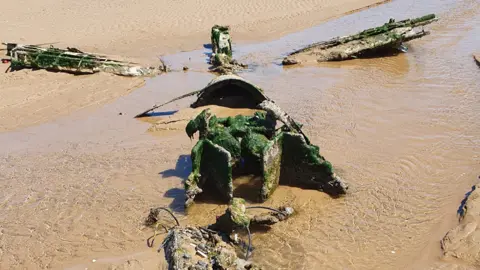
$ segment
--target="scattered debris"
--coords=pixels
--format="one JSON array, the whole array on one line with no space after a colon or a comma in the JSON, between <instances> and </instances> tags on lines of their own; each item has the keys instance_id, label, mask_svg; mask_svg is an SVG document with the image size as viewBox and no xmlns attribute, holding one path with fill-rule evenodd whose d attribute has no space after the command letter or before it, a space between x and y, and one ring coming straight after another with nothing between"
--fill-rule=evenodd
<instances>
[{"instance_id":1,"label":"scattered debris","mask_svg":"<svg viewBox=\"0 0 480 270\"><path fill-rule=\"evenodd\" d=\"M269 226L285 220L292 215L294 212L293 208L289 207L281 207L277 209L261 206L253 206L247 207L244 199L238 198L233 198L230 203L229 207L223 215L218 217L216 223L209 226L210 229L228 234L233 242L235 237L231 234L242 230L252 225L264 225ZM247 214L247 209L262 209L272 211L270 212L252 216Z\"/></svg>"},{"instance_id":2,"label":"scattered debris","mask_svg":"<svg viewBox=\"0 0 480 270\"><path fill-rule=\"evenodd\" d=\"M83 52L75 48L60 49L52 46L45 48L34 45L25 45L13 43L3 43L6 47L6 55L10 57L12 71L24 68L45 69L55 71L67 72L77 74L84 74L100 72L106 72L124 76L153 76L165 70L165 65L162 63L160 67L156 68L152 67L142 67L134 63L121 61L110 59L105 56L96 54Z\"/></svg>"},{"instance_id":3,"label":"scattered debris","mask_svg":"<svg viewBox=\"0 0 480 270\"><path fill-rule=\"evenodd\" d=\"M441 247L446 258L454 258L459 259L475 267L480 267L480 243L478 240L480 236L480 184L476 184L467 194L458 211L459 215L459 225L453 229L449 231L441 241Z\"/></svg>"},{"instance_id":4,"label":"scattered debris","mask_svg":"<svg viewBox=\"0 0 480 270\"><path fill-rule=\"evenodd\" d=\"M476 55L474 54L473 56L474 60L479 67L480 67L480 55Z\"/></svg>"},{"instance_id":5,"label":"scattered debris","mask_svg":"<svg viewBox=\"0 0 480 270\"><path fill-rule=\"evenodd\" d=\"M220 235L213 231L201 228L193 227L178 227L173 229L169 232L162 245L165 252L165 257L169 265L168 270L175 270L186 269L205 270L212 269L216 270L225 269L261 269L259 266L238 257L235 251L235 247L227 240L223 240Z\"/></svg>"},{"instance_id":6,"label":"scattered debris","mask_svg":"<svg viewBox=\"0 0 480 270\"><path fill-rule=\"evenodd\" d=\"M337 61L356 58L378 54L380 51L390 50L406 52L407 48L403 43L414 39L418 39L430 33L422 28L421 30L416 28L429 24L438 20L435 14L430 14L419 18L409 19L397 22L393 18L382 26L368 29L353 35L342 37L338 37L328 41L316 43L294 52L288 55L283 61L283 65L292 65L306 61L313 56L317 62L330 61Z\"/></svg>"},{"instance_id":7,"label":"scattered debris","mask_svg":"<svg viewBox=\"0 0 480 270\"><path fill-rule=\"evenodd\" d=\"M257 206L246 207L244 199L234 198L231 202L225 213L217 219L216 223L205 227L183 227L177 226L168 231L168 233L159 249L163 248L165 252L165 257L169 265L169 269L211 269L215 270L226 269L260 269L262 268L247 259L252 247L251 238L249 227L253 225L269 226L281 221L285 220L293 214L294 210L289 207L280 207L279 209ZM240 258L237 254L245 243L238 239L238 233L244 230L248 231L248 244L245 259ZM252 217L246 213L248 209L254 208L260 208L270 210L270 213L259 215ZM151 213L147 219L148 223L152 223Z\"/></svg>"},{"instance_id":8,"label":"scattered debris","mask_svg":"<svg viewBox=\"0 0 480 270\"><path fill-rule=\"evenodd\" d=\"M210 63L212 67L210 71L221 74L232 74L244 69L249 66L238 62L232 58L232 50L231 37L229 31L230 30L229 26L224 26L214 25L211 30L211 34L212 54L210 58Z\"/></svg>"},{"instance_id":9,"label":"scattered debris","mask_svg":"<svg viewBox=\"0 0 480 270\"><path fill-rule=\"evenodd\" d=\"M188 71L189 69L189 67L185 66L183 67L183 71Z\"/></svg>"},{"instance_id":10,"label":"scattered debris","mask_svg":"<svg viewBox=\"0 0 480 270\"><path fill-rule=\"evenodd\" d=\"M175 220L176 224L176 226L180 226L180 224L178 220L174 214L167 208L163 207L156 207L158 208L154 208L150 209L150 212L147 218L144 222L145 226L152 227L154 228L154 235L148 239L147 240L147 244L151 247L153 246L156 235L157 236L160 225L161 226L168 232L168 229L159 221L161 220L159 215L161 211L162 210L170 214L171 217Z\"/></svg>"}]
</instances>

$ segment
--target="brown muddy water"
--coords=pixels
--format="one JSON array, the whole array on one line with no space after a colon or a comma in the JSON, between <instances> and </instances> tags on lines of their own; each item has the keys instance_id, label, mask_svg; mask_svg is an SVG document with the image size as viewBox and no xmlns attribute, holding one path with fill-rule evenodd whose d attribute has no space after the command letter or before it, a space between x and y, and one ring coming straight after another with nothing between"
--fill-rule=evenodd
<instances>
[{"instance_id":1,"label":"brown muddy water","mask_svg":"<svg viewBox=\"0 0 480 270\"><path fill-rule=\"evenodd\" d=\"M305 132L350 185L350 195L334 200L320 192L281 186L265 205L274 206L290 204L298 211L298 215L266 232L255 232L253 259L269 269L431 269L449 265L440 261L439 241L456 222L456 210L465 193L475 183L480 172L480 106L480 72L470 56L479 49L480 23L480 3L476 0L408 1L393 2L344 17L272 42L238 47L235 53L242 62L253 63L253 69L241 75L266 90L266 94L305 126ZM214 202L197 203L187 217L183 212L182 182L190 171L189 151L194 144L182 131L155 136L147 132L151 124L131 118L152 105L205 86L214 76L194 70L206 70L204 50L170 56L167 60L180 67L187 63L192 72L175 72L149 80L146 86L96 111L83 111L44 125L0 134L0 269L104 269L110 267L157 269L163 260L162 255L146 247L146 240L153 231L140 227L151 206L169 206L176 210L182 224L209 224L226 207ZM441 20L430 27L432 35L410 43L408 53L390 57L295 67L286 69L278 65L281 55L308 43L358 31L387 21L390 16L400 19L436 12ZM155 117L161 119L188 105L189 99L172 105L157 113Z\"/></svg>"}]
</instances>

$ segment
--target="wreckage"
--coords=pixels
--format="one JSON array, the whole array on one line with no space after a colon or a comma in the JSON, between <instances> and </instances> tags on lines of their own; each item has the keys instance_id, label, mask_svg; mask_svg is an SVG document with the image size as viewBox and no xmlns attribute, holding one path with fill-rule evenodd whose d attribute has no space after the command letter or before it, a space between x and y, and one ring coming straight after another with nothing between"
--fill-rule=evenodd
<instances>
[{"instance_id":1,"label":"wreckage","mask_svg":"<svg viewBox=\"0 0 480 270\"><path fill-rule=\"evenodd\" d=\"M155 75L166 69L163 63L159 68L149 67L142 67L135 63L121 61L108 58L102 55L83 52L75 48L62 49L51 46L46 48L36 45L25 45L14 43L3 43L6 47L6 55L10 57L11 70L15 70L25 68L42 69L79 74L102 72L106 72L124 76L150 76Z\"/></svg>"},{"instance_id":2,"label":"wreckage","mask_svg":"<svg viewBox=\"0 0 480 270\"><path fill-rule=\"evenodd\" d=\"M318 147L311 144L308 138L303 132L300 124L295 121L264 94L260 88L235 75L224 75L216 78L202 90L193 92L152 108L136 117L146 116L152 110L179 99L197 94L197 100L191 104L192 108L214 105L237 108L247 108L259 110L252 116L238 115L234 117L219 118L212 114L208 108L204 110L194 119L189 122L185 128L187 135L191 138L198 132L199 140L191 151L192 171L185 183L186 201L184 206L189 207L193 202L196 196L208 188L215 190L215 197L221 198L228 203L233 197L233 178L242 175L256 175L262 178L261 188L257 191L259 201L266 201L280 184L321 190L333 196L345 194L348 187L343 180L334 173L332 166L320 153ZM283 124L279 129L276 125L277 121Z\"/></svg>"},{"instance_id":3,"label":"wreckage","mask_svg":"<svg viewBox=\"0 0 480 270\"><path fill-rule=\"evenodd\" d=\"M283 61L283 65L290 65L308 61L308 58L314 57L317 62L330 61L337 61L357 58L374 55L383 51L399 51L406 52L407 48L403 43L411 40L420 38L429 34L429 32L424 30L422 26L429 24L438 20L435 14L430 14L422 17L395 22L394 18L380 27L371 28L350 36L339 37L326 41L313 44L289 54Z\"/></svg>"},{"instance_id":4,"label":"wreckage","mask_svg":"<svg viewBox=\"0 0 480 270\"><path fill-rule=\"evenodd\" d=\"M236 72L244 69L249 67L245 64L240 63L233 59L232 52L232 45L229 26L214 25L211 30L211 36L212 54L210 58L210 62L211 66L210 71L220 74L232 74Z\"/></svg>"},{"instance_id":5,"label":"wreckage","mask_svg":"<svg viewBox=\"0 0 480 270\"><path fill-rule=\"evenodd\" d=\"M268 207L254 206L247 207L244 200L239 198L233 198L224 214L218 217L215 223L204 227L182 227L172 212L166 208L162 207L151 209L148 217L145 221L145 225L156 228L153 240L157 234L158 227L161 223L160 210L165 210L176 220L176 226L166 230L167 234L162 243L158 251L163 250L170 269L197 269L201 270L214 269L236 269L240 270L253 269L261 269L260 266L248 260L252 247L252 241L250 231L250 227L259 227L270 226L279 222L287 219L294 214L293 208L289 207L272 208ZM249 215L246 210L258 208L269 210L269 212L256 215ZM237 235L243 231L246 231L248 235L248 244L241 240ZM238 254L242 253L245 249L245 257L241 259Z\"/></svg>"}]
</instances>

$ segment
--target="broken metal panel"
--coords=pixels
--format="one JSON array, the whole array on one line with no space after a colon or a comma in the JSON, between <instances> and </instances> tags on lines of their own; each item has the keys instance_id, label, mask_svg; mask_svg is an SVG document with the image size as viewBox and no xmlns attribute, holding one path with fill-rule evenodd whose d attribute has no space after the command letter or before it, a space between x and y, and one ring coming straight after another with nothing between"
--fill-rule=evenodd
<instances>
[{"instance_id":1,"label":"broken metal panel","mask_svg":"<svg viewBox=\"0 0 480 270\"><path fill-rule=\"evenodd\" d=\"M272 141L270 141L263 151L263 161L262 165L263 173L263 178L262 187L260 193L260 201L266 201L273 193L276 189L280 183L280 179L282 163L283 148L282 146L283 142L282 141L283 136L281 133L280 136L276 136Z\"/></svg>"},{"instance_id":2,"label":"broken metal panel","mask_svg":"<svg viewBox=\"0 0 480 270\"><path fill-rule=\"evenodd\" d=\"M317 62L328 61L336 61L350 59L359 57L387 49L391 49L405 51L405 47L402 43L428 35L430 33L422 28L420 29L416 28L429 24L438 20L435 14L430 14L422 17L395 22L393 19L379 27L371 28L350 36L339 37L326 41L313 44L289 54L283 61L283 65L295 64L301 62L301 56L310 56L315 57Z\"/></svg>"},{"instance_id":3,"label":"broken metal panel","mask_svg":"<svg viewBox=\"0 0 480 270\"><path fill-rule=\"evenodd\" d=\"M199 140L196 144L192 149L191 153L192 167L192 171L184 183L184 187L186 195L185 208L187 208L194 202L195 196L203 192L201 188L203 185L203 180L206 179L201 177L201 167L203 155L203 151L205 142L205 140Z\"/></svg>"},{"instance_id":4,"label":"broken metal panel","mask_svg":"<svg viewBox=\"0 0 480 270\"><path fill-rule=\"evenodd\" d=\"M203 139L198 142L196 146L192 150L192 171L185 183L185 188L187 196L185 206L187 207L191 205L196 195L202 192L203 187L207 186L215 188L219 197L227 201L231 200L233 197L232 170L232 157L229 151L207 139Z\"/></svg>"},{"instance_id":5,"label":"broken metal panel","mask_svg":"<svg viewBox=\"0 0 480 270\"><path fill-rule=\"evenodd\" d=\"M347 184L334 173L332 165L324 157L320 155L318 147L307 143L301 134L289 132L283 133L283 150L280 183L286 185L316 189L320 190L330 195L335 196L345 194L348 188Z\"/></svg>"}]
</instances>

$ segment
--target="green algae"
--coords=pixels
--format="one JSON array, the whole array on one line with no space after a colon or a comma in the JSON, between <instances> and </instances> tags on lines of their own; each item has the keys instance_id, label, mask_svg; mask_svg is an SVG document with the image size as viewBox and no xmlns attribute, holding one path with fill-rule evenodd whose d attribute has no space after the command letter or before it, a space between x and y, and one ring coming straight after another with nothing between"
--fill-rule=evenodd
<instances>
[{"instance_id":1,"label":"green algae","mask_svg":"<svg viewBox=\"0 0 480 270\"><path fill-rule=\"evenodd\" d=\"M239 115L232 117L218 118L207 108L187 124L186 133L190 137L199 132L199 142L192 150L192 172L186 181L187 202L186 206L190 205L196 194L201 193L205 186L214 186L218 193L218 197L228 201L233 198L233 175L252 174L262 176L262 186L258 193L260 201L265 201L271 196L279 184L308 187L320 190L336 195L345 193L347 186L334 174L332 166L320 153L319 147L311 144L296 122L284 113L280 112L282 120L290 124L280 129L275 129L276 119L275 112L259 112L252 116ZM273 111L281 110L277 108Z\"/></svg>"},{"instance_id":2,"label":"green algae","mask_svg":"<svg viewBox=\"0 0 480 270\"><path fill-rule=\"evenodd\" d=\"M231 39L229 31L229 27L227 26L214 25L211 30L211 38L212 50L214 54L224 54L229 57L231 58L232 56L232 52Z\"/></svg>"}]
</instances>

